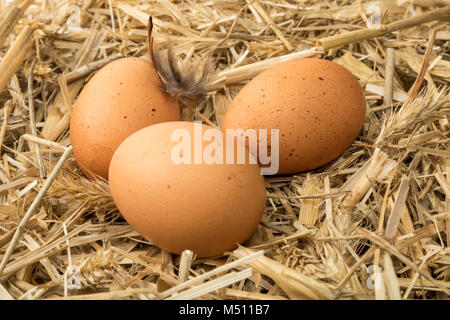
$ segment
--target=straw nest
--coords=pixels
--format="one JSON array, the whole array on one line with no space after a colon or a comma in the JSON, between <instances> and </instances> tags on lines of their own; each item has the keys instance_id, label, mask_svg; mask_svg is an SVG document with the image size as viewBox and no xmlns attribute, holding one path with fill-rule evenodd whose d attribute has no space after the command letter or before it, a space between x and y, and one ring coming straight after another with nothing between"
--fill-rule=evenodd
<instances>
[{"instance_id":1,"label":"straw nest","mask_svg":"<svg viewBox=\"0 0 450 320\"><path fill-rule=\"evenodd\" d=\"M338 0L276 0L128 1L106 0L66 1L0 0L0 144L1 150L0 173L0 299L372 299L447 299L450 289L450 181L449 120L450 112L449 9L447 1L434 0L360 1ZM149 15L153 16L155 45L164 45L169 37L177 63L193 67L211 55L216 62L206 85L207 96L181 99L184 120L198 119L219 127L227 106L243 84L263 70L279 62L302 57L316 56L335 61L349 69L357 76L365 90L368 108L364 129L351 148L335 161L318 170L297 175L267 178L267 204L264 216L255 234L237 250L212 259L196 259L190 251L178 256L172 255L145 241L121 217L113 203L106 181L89 181L81 175L70 153L68 130L72 104L80 90L96 69L121 56L148 56L146 26ZM372 27L379 17L381 28Z\"/></svg>"}]
</instances>

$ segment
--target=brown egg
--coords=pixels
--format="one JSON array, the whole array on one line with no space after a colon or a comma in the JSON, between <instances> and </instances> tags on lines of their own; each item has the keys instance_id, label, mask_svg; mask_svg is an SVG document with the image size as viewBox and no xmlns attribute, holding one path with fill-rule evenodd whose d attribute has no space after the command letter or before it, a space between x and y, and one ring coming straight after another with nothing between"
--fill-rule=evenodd
<instances>
[{"instance_id":1,"label":"brown egg","mask_svg":"<svg viewBox=\"0 0 450 320\"><path fill-rule=\"evenodd\" d=\"M202 134L194 136L194 123L181 121L156 124L140 130L132 135L123 142L114 154L109 171L109 182L113 198L123 216L137 231L151 242L172 253L180 254L183 250L190 249L199 257L215 256L232 249L250 237L257 227L265 208L265 189L263 177L257 164L220 164L219 162L208 164L201 158L201 163L195 164L194 139L202 138ZM179 140L172 141L172 134L181 131L189 136L189 145L184 149L179 149ZM220 129L214 129L206 125L196 124L203 133L211 129L221 134ZM206 151L210 142L200 142L199 149L201 153ZM187 162L178 163L173 156L185 157ZM216 150L225 149L225 142Z\"/></svg>"},{"instance_id":2,"label":"brown egg","mask_svg":"<svg viewBox=\"0 0 450 320\"><path fill-rule=\"evenodd\" d=\"M179 103L161 90L161 83L151 63L141 58L122 58L110 63L97 72L82 90L75 104L70 125L70 135L71 143L74 149L74 156L80 168L89 176L90 171L107 179L110 160L117 147L129 136L140 129L153 124L168 121L175 121L180 119Z\"/></svg>"},{"instance_id":3,"label":"brown egg","mask_svg":"<svg viewBox=\"0 0 450 320\"><path fill-rule=\"evenodd\" d=\"M350 147L361 130L365 119L366 103L363 91L357 79L345 68L333 62L320 59L309 58L289 61L277 65L264 71L243 87L233 100L225 115L223 123L223 130L240 128L244 130L251 129L279 129L279 173L284 174L300 172L314 169L328 163L337 157Z\"/></svg>"}]
</instances>

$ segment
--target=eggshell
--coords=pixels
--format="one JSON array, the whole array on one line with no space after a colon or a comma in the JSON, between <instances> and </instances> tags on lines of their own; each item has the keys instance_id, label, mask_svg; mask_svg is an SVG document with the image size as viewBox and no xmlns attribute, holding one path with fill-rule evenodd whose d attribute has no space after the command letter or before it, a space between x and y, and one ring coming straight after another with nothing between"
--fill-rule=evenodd
<instances>
[{"instance_id":1,"label":"eggshell","mask_svg":"<svg viewBox=\"0 0 450 320\"><path fill-rule=\"evenodd\" d=\"M361 130L365 119L366 103L362 88L357 79L345 68L331 61L311 58L288 61L277 65L264 71L248 83L234 98L225 115L223 123L223 130L240 128L244 130L250 129L279 129L279 173L284 174L300 172L314 169L326 164L336 158L350 147Z\"/></svg>"},{"instance_id":2,"label":"eggshell","mask_svg":"<svg viewBox=\"0 0 450 320\"><path fill-rule=\"evenodd\" d=\"M179 142L171 140L175 129L185 129L192 138L194 134L194 122L168 122L150 126L140 130L126 139L115 152L109 170L109 182L113 198L123 216L137 231L151 242L172 253L180 254L183 250L190 249L199 257L215 256L232 249L250 237L257 227L265 208L265 189L263 177L257 164L224 164L207 164L202 160L202 164L175 164L172 160L172 151ZM205 141L201 147L204 152L209 143ZM213 128L202 124L202 131ZM220 129L212 129L221 133ZM194 145L193 141L191 145L193 151ZM220 146L226 148L225 143ZM191 151L191 160L194 157Z\"/></svg>"},{"instance_id":3,"label":"eggshell","mask_svg":"<svg viewBox=\"0 0 450 320\"><path fill-rule=\"evenodd\" d=\"M80 168L89 176L91 171L107 179L110 160L117 147L129 136L140 129L153 124L168 121L175 121L180 119L180 112L178 102L162 91L160 81L153 67L150 62L141 58L122 58L110 63L97 72L82 90L74 106L70 128L70 135L71 143L74 149L74 156Z\"/></svg>"}]
</instances>

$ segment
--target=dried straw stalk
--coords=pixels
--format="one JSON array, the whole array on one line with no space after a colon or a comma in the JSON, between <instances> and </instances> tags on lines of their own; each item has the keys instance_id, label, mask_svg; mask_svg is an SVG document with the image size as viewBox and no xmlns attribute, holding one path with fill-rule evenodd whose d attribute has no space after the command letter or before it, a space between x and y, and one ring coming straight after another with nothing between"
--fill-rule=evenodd
<instances>
[{"instance_id":1,"label":"dried straw stalk","mask_svg":"<svg viewBox=\"0 0 450 320\"><path fill-rule=\"evenodd\" d=\"M12 1L0 14L0 142L0 258L5 265L0 280L0 299L160 299L185 297L201 299L449 299L450 165L448 119L450 112L450 66L448 60L448 28L445 24L448 2L435 0L397 1L302 1L173 1L161 0L122 2L104 0L83 2L78 26L74 27L68 1L46 6L44 1ZM114 59L131 56L148 58L146 25L150 14L153 18L155 45L164 47L167 36L172 42L175 63L183 66L195 66L212 56L216 61L203 97L180 97L183 121L199 120L220 127L228 105L243 85L262 71L278 63L298 58L317 57L332 60L350 70L360 81L367 99L367 119L360 135L350 149L330 164L308 173L266 178L267 202L261 224L249 240L236 250L215 258L195 259L188 252L179 257L170 254L145 240L123 220L112 199L106 180L90 181L82 175L72 157L68 157L37 206L43 183L42 172L51 172L70 143L68 130L73 103L82 87L95 71ZM375 4L379 6L383 25L380 30L369 30L366 25L373 16L367 9ZM80 267L81 289L71 289L63 278L70 276L69 266ZM18 229L24 237L14 244ZM35 145L42 151L40 157L35 150Z\"/></svg>"},{"instance_id":2,"label":"dried straw stalk","mask_svg":"<svg viewBox=\"0 0 450 320\"><path fill-rule=\"evenodd\" d=\"M382 36L386 34L400 30L409 28L436 20L448 21L450 13L450 6L446 6L446 7L438 9L419 15L415 16L383 26L378 29L364 29L337 35L318 40L317 45L325 50L328 50L364 40L370 39Z\"/></svg>"},{"instance_id":3,"label":"dried straw stalk","mask_svg":"<svg viewBox=\"0 0 450 320\"><path fill-rule=\"evenodd\" d=\"M11 241L5 254L4 255L0 264L0 276L1 276L16 245L18 241L20 236L32 215L47 191L59 172L59 171L70 154L73 148L70 145L63 154L42 187L40 191L33 201L30 207L22 219Z\"/></svg>"}]
</instances>

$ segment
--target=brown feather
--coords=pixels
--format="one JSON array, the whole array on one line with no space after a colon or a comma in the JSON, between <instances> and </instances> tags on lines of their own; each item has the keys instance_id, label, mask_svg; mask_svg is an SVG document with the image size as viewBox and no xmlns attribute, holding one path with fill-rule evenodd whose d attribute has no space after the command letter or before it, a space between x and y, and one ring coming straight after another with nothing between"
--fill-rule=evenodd
<instances>
[{"instance_id":1,"label":"brown feather","mask_svg":"<svg viewBox=\"0 0 450 320\"><path fill-rule=\"evenodd\" d=\"M194 67L185 67L178 63L174 53L173 46L169 40L167 43L167 49L157 50L154 52L154 56L156 67L162 81L164 89L170 94L175 96L182 95L193 96L206 95L206 86L212 77L213 63L211 58L208 58L204 66L200 66L200 64ZM201 68L200 76L198 71Z\"/></svg>"},{"instance_id":2,"label":"brown feather","mask_svg":"<svg viewBox=\"0 0 450 320\"><path fill-rule=\"evenodd\" d=\"M195 69L191 67L182 67L177 63L175 55L173 51L173 47L169 40L167 42L167 50L155 50L152 36L153 24L152 18L150 15L148 23L148 49L153 65L162 84L162 89L174 96L186 95L187 96L198 96L206 94L206 86L212 77L213 63L211 58L209 58L203 67L199 77ZM199 64L196 68L200 68Z\"/></svg>"}]
</instances>

